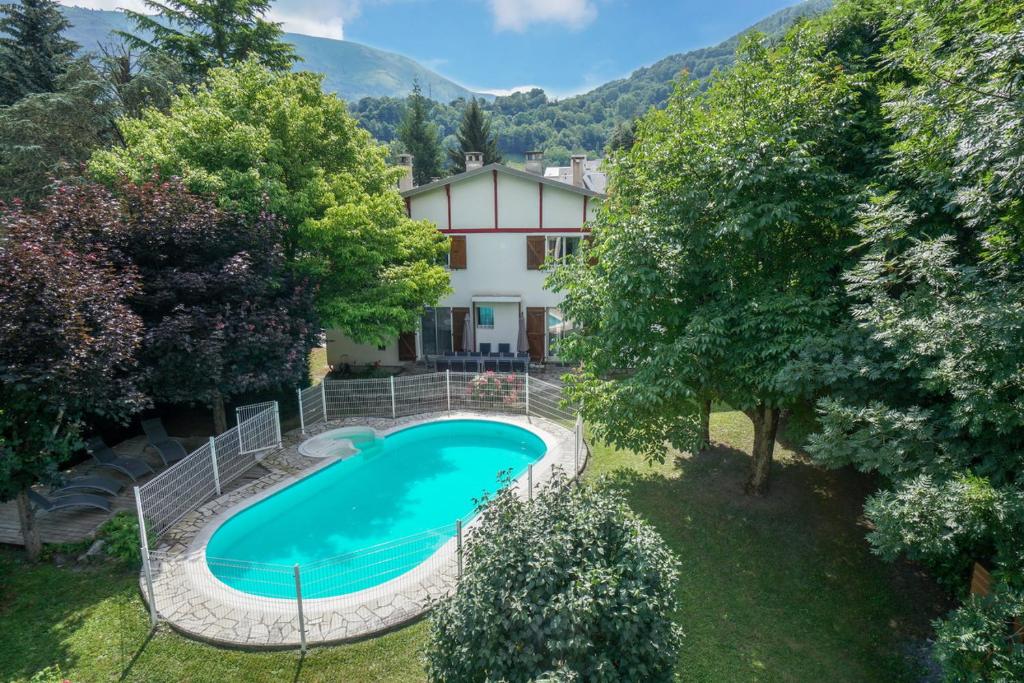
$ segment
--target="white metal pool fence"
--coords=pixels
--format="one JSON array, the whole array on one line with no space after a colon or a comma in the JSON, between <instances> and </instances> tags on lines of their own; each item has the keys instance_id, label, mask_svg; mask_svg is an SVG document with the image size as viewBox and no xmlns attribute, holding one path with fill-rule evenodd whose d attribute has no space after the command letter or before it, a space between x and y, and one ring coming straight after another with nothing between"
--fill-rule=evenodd
<instances>
[{"instance_id":1,"label":"white metal pool fence","mask_svg":"<svg viewBox=\"0 0 1024 683\"><path fill-rule=\"evenodd\" d=\"M207 443L136 490L146 595L154 627L162 617L196 636L216 642L305 647L308 642L332 642L346 639L352 633L389 628L422 613L426 603L450 591L462 570L462 520L395 541L302 566L271 565L236 559L186 555L185 549L150 551L149 544L189 513L222 494L225 486L255 465L258 453L281 446L281 426L276 401L238 408L236 426ZM448 373L359 380L328 380L297 392L300 421L303 434L317 425L349 417L397 418L426 413L464 411L538 416L573 431L573 478L587 459L581 417L564 405L561 386L516 373ZM239 590L217 591L208 604L196 605L179 599L184 586L221 581ZM534 465L529 466L522 494L534 496Z\"/></svg>"}]
</instances>

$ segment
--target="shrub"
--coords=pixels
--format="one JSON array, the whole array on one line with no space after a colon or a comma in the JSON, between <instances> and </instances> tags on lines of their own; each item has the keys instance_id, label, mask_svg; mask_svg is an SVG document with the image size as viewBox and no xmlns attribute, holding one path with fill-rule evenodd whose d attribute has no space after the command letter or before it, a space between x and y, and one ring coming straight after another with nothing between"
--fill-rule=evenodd
<instances>
[{"instance_id":1,"label":"shrub","mask_svg":"<svg viewBox=\"0 0 1024 683\"><path fill-rule=\"evenodd\" d=\"M108 556L127 563L136 564L141 563L139 526L138 519L133 515L123 511L118 513L102 525L96 536L105 541L104 550Z\"/></svg>"},{"instance_id":2,"label":"shrub","mask_svg":"<svg viewBox=\"0 0 1024 683\"><path fill-rule=\"evenodd\" d=\"M947 681L1024 681L1024 643L1020 643L1022 624L1024 620L1024 591L1010 589L1004 585L998 585L994 593L988 597L971 596L960 609L954 611L944 620L936 621L936 657L942 665Z\"/></svg>"},{"instance_id":3,"label":"shrub","mask_svg":"<svg viewBox=\"0 0 1024 683\"><path fill-rule=\"evenodd\" d=\"M435 606L427 652L428 671L433 679L442 681L617 680L669 680L683 636L671 618L677 607L674 589L678 574L677 561L655 530L631 512L621 495L602 485L575 487L559 475L529 503L507 488L482 507L480 525L470 533L466 548L466 570L457 592Z\"/></svg>"}]
</instances>

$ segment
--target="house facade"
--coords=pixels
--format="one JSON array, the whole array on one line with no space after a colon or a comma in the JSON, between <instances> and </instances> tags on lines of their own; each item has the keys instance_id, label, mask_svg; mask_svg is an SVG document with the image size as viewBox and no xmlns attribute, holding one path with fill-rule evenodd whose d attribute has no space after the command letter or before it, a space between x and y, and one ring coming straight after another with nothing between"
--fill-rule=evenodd
<instances>
[{"instance_id":1,"label":"house facade","mask_svg":"<svg viewBox=\"0 0 1024 683\"><path fill-rule=\"evenodd\" d=\"M328 331L328 361L332 366L369 364L398 365L453 351L493 352L504 351L529 351L532 362L555 359L558 340L573 329L560 310L561 295L545 288L545 263L576 252L586 235L585 223L594 217L603 195L584 186L582 174L571 183L544 177L542 155L529 152L525 172L499 164L482 165L479 154L468 153L466 171L419 187L411 187L411 159L406 156L399 160L410 167L401 192L411 219L432 221L451 240L448 261L452 292L435 306L425 310L418 327L383 347L355 344L338 331Z\"/></svg>"}]
</instances>

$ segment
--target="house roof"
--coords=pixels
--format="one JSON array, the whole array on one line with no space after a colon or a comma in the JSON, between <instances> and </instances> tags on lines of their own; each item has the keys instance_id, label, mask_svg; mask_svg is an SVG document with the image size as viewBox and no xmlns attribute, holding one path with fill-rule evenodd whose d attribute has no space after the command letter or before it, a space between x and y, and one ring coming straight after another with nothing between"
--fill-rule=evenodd
<instances>
[{"instance_id":1,"label":"house roof","mask_svg":"<svg viewBox=\"0 0 1024 683\"><path fill-rule=\"evenodd\" d=\"M576 193L590 197L604 197L604 194L585 187L579 187L551 178L512 168L500 163L492 163L479 168L467 171L406 190L400 193L403 198L408 198L446 185L463 181L489 172L494 171L537 182L562 190Z\"/></svg>"}]
</instances>

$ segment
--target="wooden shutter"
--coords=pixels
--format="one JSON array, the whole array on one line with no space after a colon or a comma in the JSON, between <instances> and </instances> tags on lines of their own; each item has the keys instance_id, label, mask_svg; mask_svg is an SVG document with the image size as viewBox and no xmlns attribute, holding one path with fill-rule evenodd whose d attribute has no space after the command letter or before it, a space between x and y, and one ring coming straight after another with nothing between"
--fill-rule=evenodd
<instances>
[{"instance_id":1,"label":"wooden shutter","mask_svg":"<svg viewBox=\"0 0 1024 683\"><path fill-rule=\"evenodd\" d=\"M404 332L399 335L398 342L398 356L400 361L416 361L416 344L414 332Z\"/></svg>"},{"instance_id":2,"label":"wooden shutter","mask_svg":"<svg viewBox=\"0 0 1024 683\"><path fill-rule=\"evenodd\" d=\"M464 308L456 307L452 309L452 326L453 350L457 351L466 350L471 350L463 345L468 344L468 340L463 339L466 318L469 316L469 308Z\"/></svg>"},{"instance_id":3,"label":"wooden shutter","mask_svg":"<svg viewBox=\"0 0 1024 683\"><path fill-rule=\"evenodd\" d=\"M544 356L545 338L547 329L546 320L546 309L543 307L528 307L526 316L527 328L527 338L531 360L538 362L542 360Z\"/></svg>"},{"instance_id":4,"label":"wooden shutter","mask_svg":"<svg viewBox=\"0 0 1024 683\"><path fill-rule=\"evenodd\" d=\"M539 270L545 261L545 236L527 236L527 270Z\"/></svg>"},{"instance_id":5,"label":"wooden shutter","mask_svg":"<svg viewBox=\"0 0 1024 683\"><path fill-rule=\"evenodd\" d=\"M467 268L467 244L465 235L451 235L450 240L449 269L455 270Z\"/></svg>"}]
</instances>

